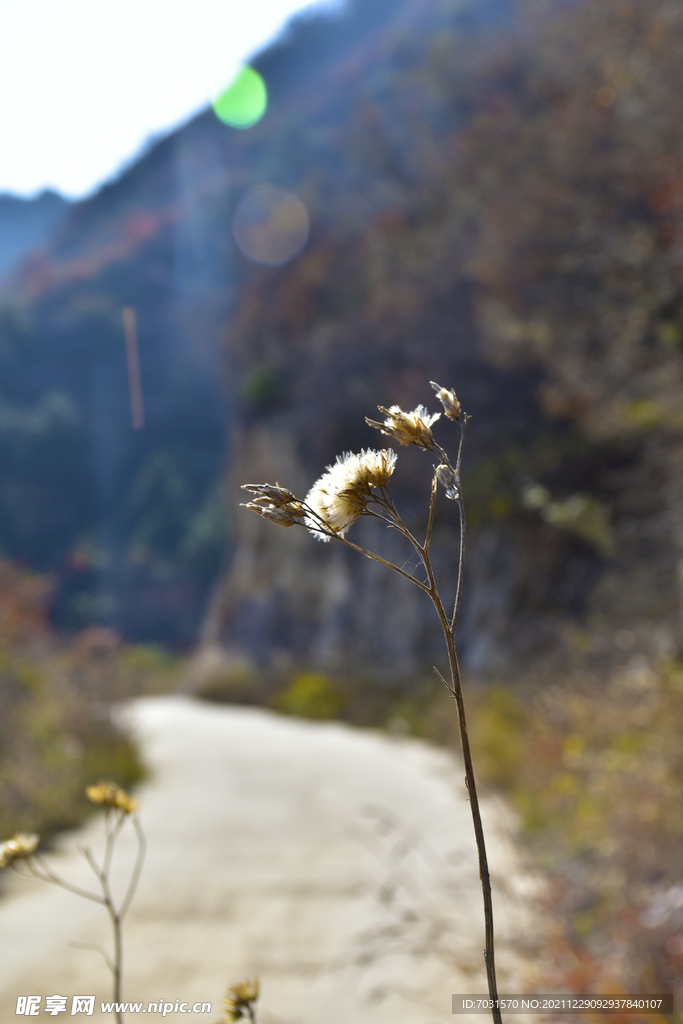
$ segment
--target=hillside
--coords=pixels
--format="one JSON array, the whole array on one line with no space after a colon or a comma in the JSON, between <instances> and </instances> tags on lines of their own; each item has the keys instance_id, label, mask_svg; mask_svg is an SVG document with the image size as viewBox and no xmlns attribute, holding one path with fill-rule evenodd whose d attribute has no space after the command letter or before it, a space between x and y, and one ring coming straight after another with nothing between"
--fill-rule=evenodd
<instances>
[{"instance_id":1,"label":"hillside","mask_svg":"<svg viewBox=\"0 0 683 1024\"><path fill-rule=\"evenodd\" d=\"M252 394L254 386L225 354L224 339L238 296L255 271L236 248L230 227L235 206L250 185L266 180L299 191L313 170L344 175L352 192L365 172L355 153L338 162L359 98L369 81L382 82L386 57L407 35L464 17L419 0L373 6L351 5L346 14L298 20L288 37L254 62L272 81L269 113L247 133L227 128L209 111L155 145L140 161L90 199L76 205L49 245L29 258L4 284L0 314L3 467L0 491L0 546L7 555L57 576L52 619L59 628L72 629L95 622L112 626L133 640L160 640L185 647L195 640L210 589L229 554L222 469L233 433L243 416L240 394ZM144 430L131 430L122 317L123 306L136 311L145 415ZM356 231L343 202L329 207L329 224ZM386 205L381 177L371 172L366 191L371 204ZM465 33L479 32L476 19L465 17ZM503 9L503 4L486 4L481 13Z\"/></svg>"},{"instance_id":2,"label":"hillside","mask_svg":"<svg viewBox=\"0 0 683 1024\"><path fill-rule=\"evenodd\" d=\"M279 480L302 492L342 449L377 443L362 419L380 402L410 406L429 397L428 378L454 385L473 418L465 463L471 534L462 636L464 661L479 672L514 672L532 656L563 667L577 659L602 668L640 650L649 657L676 654L680 645L682 508L680 477L682 391L680 233L679 59L683 26L671 8L606 3L597 11L585 6L532 8L504 38L488 37L475 48L457 30L401 38L386 61L383 78L358 91L353 115L343 131L317 136L309 122L297 151L320 147L299 190L313 212L314 233L305 252L284 271L254 271L241 290L226 338L232 364L248 386L230 475L234 485L251 477ZM238 552L207 625L207 636L262 657L307 653L320 665L383 660L392 670L414 671L430 641L429 608L363 561L235 513ZM417 515L418 464L402 452L404 499ZM395 619L385 626L376 621L386 585L395 588ZM278 397L253 398L259 382L269 382ZM452 542L452 522L438 520L444 546ZM304 556L308 571L302 576L294 568Z\"/></svg>"},{"instance_id":3,"label":"hillside","mask_svg":"<svg viewBox=\"0 0 683 1024\"><path fill-rule=\"evenodd\" d=\"M9 194L0 194L0 278L25 256L45 242L65 217L70 205L62 196L53 191L47 190L30 199L27 199Z\"/></svg>"},{"instance_id":4,"label":"hillside","mask_svg":"<svg viewBox=\"0 0 683 1024\"><path fill-rule=\"evenodd\" d=\"M379 403L425 401L430 377L456 386L473 419L466 459L471 538L462 648L467 665L483 673L539 655L563 659L587 624L600 625L602 636L631 632L647 650L675 651L680 620L681 496L679 492L681 355L677 130L680 22L666 5L537 6L520 10L398 0L375 7L367 23L358 4L346 15L304 21L254 64L273 81L268 115L249 131L230 130L209 111L158 144L119 179L76 208L45 252L26 262L6 288L2 312L4 475L0 504L0 538L6 554L58 575L53 619L65 628L101 621L132 637L189 644L197 635L210 589L217 582L202 635L266 666L304 660L322 668L370 662L412 673L439 638L417 593L396 593L400 636L374 622L387 585L380 573L303 538L276 533L237 510L237 483L255 476L280 477L305 490L339 451L377 442L362 420ZM250 186L266 182L291 191L305 204L312 229L302 254L281 266L258 266L243 257L230 230L235 211ZM131 430L121 310L136 309L146 417L144 430ZM426 469L404 452L397 480L401 498L418 517ZM436 526L447 575L452 564L452 525L445 508ZM621 657L609 638L595 656ZM223 471L229 465L227 536Z\"/></svg>"}]
</instances>

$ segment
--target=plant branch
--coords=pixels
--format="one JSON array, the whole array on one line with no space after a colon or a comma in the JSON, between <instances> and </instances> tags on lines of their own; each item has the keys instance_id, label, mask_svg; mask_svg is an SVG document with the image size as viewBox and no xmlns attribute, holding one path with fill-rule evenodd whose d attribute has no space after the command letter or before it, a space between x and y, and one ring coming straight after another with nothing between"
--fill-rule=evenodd
<instances>
[{"instance_id":1,"label":"plant branch","mask_svg":"<svg viewBox=\"0 0 683 1024\"><path fill-rule=\"evenodd\" d=\"M74 948L89 949L99 952L111 973L114 974L115 969L111 959L104 948L97 943L81 942L74 940L68 943L68 945Z\"/></svg>"},{"instance_id":2,"label":"plant branch","mask_svg":"<svg viewBox=\"0 0 683 1024\"><path fill-rule=\"evenodd\" d=\"M133 818L132 822L135 830L138 842L138 851L134 867L129 886L119 911L119 917L121 922L127 913L137 888L145 857L146 851L146 839L141 824L137 818Z\"/></svg>"},{"instance_id":3,"label":"plant branch","mask_svg":"<svg viewBox=\"0 0 683 1024\"><path fill-rule=\"evenodd\" d=\"M464 569L466 538L466 523L464 502L462 496L460 487L458 484L458 496L457 500L460 525L460 534L458 567L455 598L453 612L450 622L450 631L454 636L460 614L462 601L464 577Z\"/></svg>"},{"instance_id":4,"label":"plant branch","mask_svg":"<svg viewBox=\"0 0 683 1024\"><path fill-rule=\"evenodd\" d=\"M336 534L330 534L340 542L366 556L392 569L409 580L426 593L430 593L430 589L410 574L406 572L394 564L384 559L372 552L359 546Z\"/></svg>"},{"instance_id":5,"label":"plant branch","mask_svg":"<svg viewBox=\"0 0 683 1024\"><path fill-rule=\"evenodd\" d=\"M113 848L119 833L123 826L125 819L125 815L121 812L119 812L118 818L111 830L107 832L106 841L105 853L102 870L105 876L108 876L110 870L113 853Z\"/></svg>"},{"instance_id":6,"label":"plant branch","mask_svg":"<svg viewBox=\"0 0 683 1024\"><path fill-rule=\"evenodd\" d=\"M429 511L428 522L423 549L426 553L430 545L434 516L438 481L435 469L432 479L430 502Z\"/></svg>"},{"instance_id":7,"label":"plant branch","mask_svg":"<svg viewBox=\"0 0 683 1024\"><path fill-rule=\"evenodd\" d=\"M64 889L82 897L101 904L105 904L105 900L100 896L75 886L53 873L40 855L35 854L28 863L29 868L34 876L40 879L62 887ZM37 865L41 870L35 869Z\"/></svg>"},{"instance_id":8,"label":"plant branch","mask_svg":"<svg viewBox=\"0 0 683 1024\"><path fill-rule=\"evenodd\" d=\"M456 701L460 737L465 769L465 781L468 793L477 847L485 917L485 945L484 954L489 994L492 1004L492 1013L494 1024L503 1024L498 1002L495 962L493 909L489 867L468 732L461 678L454 636L454 632L459 606L457 599L453 622L449 622L435 583L430 594L440 621L447 648L451 678L451 686L446 685ZM464 539L465 529L464 508L460 496L461 559L464 554ZM430 581L434 580L429 554L426 549L423 553L423 560ZM459 586L462 578L462 561L458 568Z\"/></svg>"}]
</instances>

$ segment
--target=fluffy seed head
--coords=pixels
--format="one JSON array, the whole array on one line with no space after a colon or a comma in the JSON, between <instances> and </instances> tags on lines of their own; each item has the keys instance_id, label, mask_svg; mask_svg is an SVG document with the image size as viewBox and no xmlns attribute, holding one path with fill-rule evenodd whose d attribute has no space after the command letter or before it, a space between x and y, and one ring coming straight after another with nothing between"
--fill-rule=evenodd
<instances>
[{"instance_id":1,"label":"fluffy seed head","mask_svg":"<svg viewBox=\"0 0 683 1024\"><path fill-rule=\"evenodd\" d=\"M452 420L459 420L461 412L461 406L454 389L446 389L431 380L430 384L436 392L437 397L443 405L446 417Z\"/></svg>"},{"instance_id":2,"label":"fluffy seed head","mask_svg":"<svg viewBox=\"0 0 683 1024\"><path fill-rule=\"evenodd\" d=\"M307 494L304 504L308 511L305 523L314 536L323 541L328 541L333 534L342 536L365 509L372 494L371 487L383 488L387 485L394 469L397 456L395 452L386 449L378 451L364 450L357 454L348 452L338 457L335 464L329 467Z\"/></svg>"},{"instance_id":3,"label":"fluffy seed head","mask_svg":"<svg viewBox=\"0 0 683 1024\"><path fill-rule=\"evenodd\" d=\"M259 981L254 979L229 988L224 1003L224 1024L233 1024L242 1019L253 1019L253 1009L259 997Z\"/></svg>"},{"instance_id":4,"label":"fluffy seed head","mask_svg":"<svg viewBox=\"0 0 683 1024\"><path fill-rule=\"evenodd\" d=\"M127 792L111 782L102 782L86 787L86 795L90 801L108 809L118 810L127 815L133 813L139 806L139 801L131 796Z\"/></svg>"},{"instance_id":5,"label":"fluffy seed head","mask_svg":"<svg viewBox=\"0 0 683 1024\"><path fill-rule=\"evenodd\" d=\"M39 841L39 836L35 834L18 833L9 840L0 844L0 868L8 867L17 860L24 860L31 857L38 845Z\"/></svg>"},{"instance_id":6,"label":"fluffy seed head","mask_svg":"<svg viewBox=\"0 0 683 1024\"><path fill-rule=\"evenodd\" d=\"M366 417L366 422L386 434L393 437L403 445L415 444L423 448L430 448L435 442L430 428L433 423L440 418L441 413L429 414L424 405L419 405L412 412L404 412L399 406L395 405L388 409L382 406L378 406L379 410L386 416L383 424Z\"/></svg>"}]
</instances>

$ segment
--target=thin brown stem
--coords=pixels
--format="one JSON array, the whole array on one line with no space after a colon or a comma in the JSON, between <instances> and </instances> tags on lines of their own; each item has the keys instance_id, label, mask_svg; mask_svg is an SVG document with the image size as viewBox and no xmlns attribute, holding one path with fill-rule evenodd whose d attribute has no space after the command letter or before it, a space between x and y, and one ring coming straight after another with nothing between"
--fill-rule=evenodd
<instances>
[{"instance_id":1,"label":"thin brown stem","mask_svg":"<svg viewBox=\"0 0 683 1024\"><path fill-rule=\"evenodd\" d=\"M494 1024L503 1024L498 1002L497 984L495 964L494 927L491 884L484 832L481 817L468 732L461 678L454 636L457 614L454 615L453 623L449 622L435 583L428 550L422 550L422 557L428 577L433 585L430 594L440 621L447 648L451 678L451 687L446 684L456 703L461 744L465 769L465 781L468 793L478 853L479 867L484 906L485 928L485 945L484 954L489 994L492 1004L492 1013ZM461 558L464 553L464 536L465 530L464 509L461 504ZM461 576L462 565L459 565L459 580ZM456 613L460 610L456 601Z\"/></svg>"},{"instance_id":2,"label":"thin brown stem","mask_svg":"<svg viewBox=\"0 0 683 1024\"><path fill-rule=\"evenodd\" d=\"M120 920L122 921L127 913L137 888L146 852L146 839L141 824L137 818L133 818L132 822L135 830L138 842L138 851L134 867L129 886L119 911Z\"/></svg>"},{"instance_id":3,"label":"thin brown stem","mask_svg":"<svg viewBox=\"0 0 683 1024\"><path fill-rule=\"evenodd\" d=\"M460 431L460 436L455 471L459 481L465 436L467 426L471 417L467 413L463 413L460 421L459 419Z\"/></svg>"},{"instance_id":4,"label":"thin brown stem","mask_svg":"<svg viewBox=\"0 0 683 1024\"><path fill-rule=\"evenodd\" d=\"M113 1000L116 1004L121 1002L122 960L123 953L122 942L122 916L116 907L110 887L108 873L111 863L111 851L110 844L114 843L120 830L120 826L124 816L110 832L107 841L107 849L105 855L105 863L107 867L107 871L100 867L91 851L88 847L82 847L81 851L99 880L103 895L103 901L109 914L112 924L114 943L114 955L111 970L113 978ZM117 1024L124 1024L123 1012L117 1008L116 1013Z\"/></svg>"},{"instance_id":5,"label":"thin brown stem","mask_svg":"<svg viewBox=\"0 0 683 1024\"><path fill-rule=\"evenodd\" d=\"M502 1024L502 1017L499 1009L495 961L494 928L492 894L484 832L481 817L469 739L459 665L452 631L444 630L447 646L454 696L456 702L462 751L465 767L465 779L468 792L478 852L479 866L484 906L485 926L485 945L484 954L489 994L492 1004L492 1015L494 1024Z\"/></svg>"},{"instance_id":6,"label":"thin brown stem","mask_svg":"<svg viewBox=\"0 0 683 1024\"><path fill-rule=\"evenodd\" d=\"M422 550L427 551L429 547L431 540L437 491L437 484L438 486L437 476L435 470L432 480L430 501L428 521L424 544Z\"/></svg>"},{"instance_id":7,"label":"thin brown stem","mask_svg":"<svg viewBox=\"0 0 683 1024\"><path fill-rule=\"evenodd\" d=\"M105 854L103 862L103 873L108 876L111 865L111 858L112 860L114 846L119 833L121 830L125 821L125 815L119 811L118 819L110 830L107 830L107 825L105 819L106 844L105 849Z\"/></svg>"},{"instance_id":8,"label":"thin brown stem","mask_svg":"<svg viewBox=\"0 0 683 1024\"><path fill-rule=\"evenodd\" d=\"M453 612L450 623L450 631L454 636L459 619L461 608L463 591L466 538L466 524L464 503L459 486L457 501L460 525L459 555L455 598Z\"/></svg>"},{"instance_id":9,"label":"thin brown stem","mask_svg":"<svg viewBox=\"0 0 683 1024\"><path fill-rule=\"evenodd\" d=\"M336 534L328 534L335 539L369 558L378 562L392 569L409 580L425 592L430 593L429 588L414 577L394 564L384 559L372 552L359 546Z\"/></svg>"},{"instance_id":10,"label":"thin brown stem","mask_svg":"<svg viewBox=\"0 0 683 1024\"><path fill-rule=\"evenodd\" d=\"M458 503L460 523L460 539L458 572L455 604L452 619L448 619L437 586L429 554L429 548L435 495L436 474L433 479L428 530L424 545L420 545L406 529L405 534L412 542L424 565L429 585L421 587L429 593L440 621L447 648L451 680L451 685L437 672L456 702L460 737L465 769L465 781L468 793L476 841L483 898L485 923L485 941L484 956L494 1024L502 1024L502 1017L499 1009L495 963L494 927L491 883L485 839L478 798L467 724L461 678L454 637L461 606L465 548L466 523L464 505L459 484L459 474L465 430L468 417L464 414L461 425L461 435L455 472L458 485Z\"/></svg>"}]
</instances>

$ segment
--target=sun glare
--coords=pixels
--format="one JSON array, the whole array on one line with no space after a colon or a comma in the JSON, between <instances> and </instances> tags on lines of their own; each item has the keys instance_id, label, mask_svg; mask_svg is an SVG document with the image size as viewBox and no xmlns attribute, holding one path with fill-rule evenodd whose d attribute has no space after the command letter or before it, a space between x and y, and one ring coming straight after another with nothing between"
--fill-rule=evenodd
<instances>
[{"instance_id":1,"label":"sun glare","mask_svg":"<svg viewBox=\"0 0 683 1024\"><path fill-rule=\"evenodd\" d=\"M267 107L267 92L265 84L259 73L249 66L244 66L228 86L212 103L213 111L220 121L234 128L245 129L257 123L265 114Z\"/></svg>"}]
</instances>

